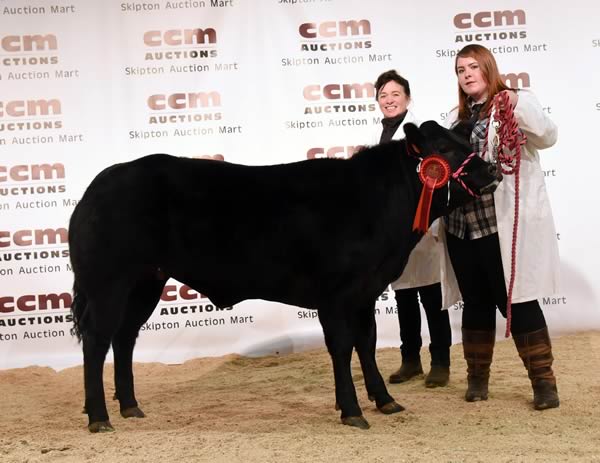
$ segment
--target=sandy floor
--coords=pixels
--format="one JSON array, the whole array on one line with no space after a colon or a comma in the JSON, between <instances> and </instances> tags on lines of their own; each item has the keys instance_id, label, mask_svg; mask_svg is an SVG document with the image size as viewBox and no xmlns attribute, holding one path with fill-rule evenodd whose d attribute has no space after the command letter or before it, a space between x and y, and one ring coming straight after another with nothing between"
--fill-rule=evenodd
<instances>
[{"instance_id":1,"label":"sandy floor","mask_svg":"<svg viewBox=\"0 0 600 463\"><path fill-rule=\"evenodd\" d=\"M433 390L425 389L422 379L390 387L390 393L408 410L388 417L379 413L367 399L358 365L354 365L355 378L362 407L372 429L364 431L341 425L334 407L333 380L329 357L325 350L255 359L230 356L192 360L182 365L136 364L137 396L148 418L126 420L120 417L117 403L111 400L108 407L115 433L92 435L86 431L86 416L81 413L83 400L81 367L56 372L48 368L31 368L0 371L1 402L0 417L0 461L5 462L249 462L412 462L416 461L457 462L573 461L600 462L600 332L589 332L554 339L555 370L558 379L561 404L559 409L537 412L532 409L529 381L511 340L497 343L490 386L490 398L488 402L466 403L463 399L465 384L465 366L460 345L452 347L453 371L449 387ZM386 378L398 365L398 350L383 349L378 352L379 369ZM112 365L107 365L105 377L112 378ZM107 381L107 391L112 396L112 381Z\"/></svg>"}]
</instances>

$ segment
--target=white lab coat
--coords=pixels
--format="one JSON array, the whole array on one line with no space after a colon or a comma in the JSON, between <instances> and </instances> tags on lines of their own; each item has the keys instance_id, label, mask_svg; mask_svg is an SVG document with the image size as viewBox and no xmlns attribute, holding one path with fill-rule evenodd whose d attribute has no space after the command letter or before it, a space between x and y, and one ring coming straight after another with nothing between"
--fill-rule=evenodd
<instances>
[{"instance_id":1,"label":"white lab coat","mask_svg":"<svg viewBox=\"0 0 600 463\"><path fill-rule=\"evenodd\" d=\"M430 285L440 282L440 269L441 253L442 249L441 244L434 239L432 230L436 230L436 221L410 254L407 264L401 276L390 284L393 290L412 288ZM393 140L399 140L405 138L404 129L404 125L408 123L420 124L409 109L404 119L392 137ZM371 144L375 144L379 143L382 131L381 125L374 132L372 137Z\"/></svg>"},{"instance_id":2,"label":"white lab coat","mask_svg":"<svg viewBox=\"0 0 600 463\"><path fill-rule=\"evenodd\" d=\"M531 301L558 293L559 273L559 257L556 231L544 179L544 175L539 159L538 149L550 148L557 141L557 127L543 111L541 106L534 94L527 90L519 90L515 114L520 128L527 136L527 143L521 147L518 236L516 246L516 274L512 297L512 303ZM505 175L494 193L500 247L506 285L508 291L511 273L512 238L515 208L515 175ZM440 231L440 241L443 247L443 252L441 268L443 297L443 307L447 308L462 299L456 281L447 250L444 232ZM492 141L496 133L492 125L488 133L488 155L491 155ZM456 121L458 113L456 108L450 113L447 123L448 128Z\"/></svg>"}]
</instances>

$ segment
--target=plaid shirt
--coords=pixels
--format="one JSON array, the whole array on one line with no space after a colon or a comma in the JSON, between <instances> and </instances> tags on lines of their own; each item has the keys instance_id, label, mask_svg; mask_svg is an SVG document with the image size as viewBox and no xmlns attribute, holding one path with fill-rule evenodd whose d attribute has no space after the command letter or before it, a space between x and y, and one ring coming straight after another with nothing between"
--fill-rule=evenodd
<instances>
[{"instance_id":1,"label":"plaid shirt","mask_svg":"<svg viewBox=\"0 0 600 463\"><path fill-rule=\"evenodd\" d=\"M494 200L492 192L482 195L466 205L458 208L451 212L446 218L447 232L459 238L472 240L484 237L498 232ZM470 137L470 141L474 151L485 160L489 161L487 153L483 152L485 144L485 136L489 118L485 118L476 121Z\"/></svg>"}]
</instances>

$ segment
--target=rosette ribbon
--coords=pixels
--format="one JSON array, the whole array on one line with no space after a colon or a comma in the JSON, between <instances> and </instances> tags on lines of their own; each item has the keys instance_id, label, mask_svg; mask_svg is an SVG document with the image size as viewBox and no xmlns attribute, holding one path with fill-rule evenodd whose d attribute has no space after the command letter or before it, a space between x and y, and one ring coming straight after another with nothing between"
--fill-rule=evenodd
<instances>
[{"instance_id":1,"label":"rosette ribbon","mask_svg":"<svg viewBox=\"0 0 600 463\"><path fill-rule=\"evenodd\" d=\"M451 173L451 169L449 164L442 156L435 154L428 156L421 162L419 172L419 178L423 186L417 208L413 224L413 231L426 233L429 227L429 220L433 194L435 189L439 189L449 181Z\"/></svg>"}]
</instances>

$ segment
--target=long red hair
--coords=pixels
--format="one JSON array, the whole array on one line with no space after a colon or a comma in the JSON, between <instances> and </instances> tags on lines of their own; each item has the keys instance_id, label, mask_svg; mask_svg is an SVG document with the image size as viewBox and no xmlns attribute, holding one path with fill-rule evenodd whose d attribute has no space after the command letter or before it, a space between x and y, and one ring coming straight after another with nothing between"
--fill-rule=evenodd
<instances>
[{"instance_id":1,"label":"long red hair","mask_svg":"<svg viewBox=\"0 0 600 463\"><path fill-rule=\"evenodd\" d=\"M502 81L496 61L492 53L484 46L477 44L470 44L460 50L455 59L455 72L458 77L457 63L459 58L471 57L477 61L487 84L487 99L480 113L482 117L486 114L490 107L494 96L501 91L511 89ZM458 94L459 98L458 111L458 119L463 120L468 119L470 115L468 96L458 84Z\"/></svg>"}]
</instances>

